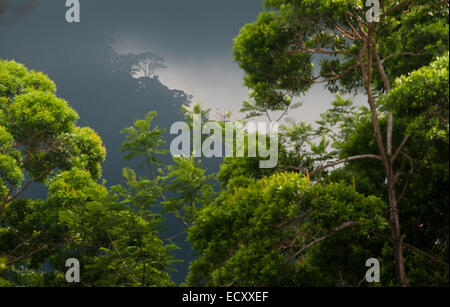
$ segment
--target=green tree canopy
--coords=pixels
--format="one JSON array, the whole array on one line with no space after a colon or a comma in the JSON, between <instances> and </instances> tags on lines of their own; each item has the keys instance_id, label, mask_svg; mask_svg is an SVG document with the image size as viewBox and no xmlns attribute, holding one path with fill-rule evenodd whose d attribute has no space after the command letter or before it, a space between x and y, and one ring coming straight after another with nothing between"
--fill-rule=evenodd
<instances>
[{"instance_id":1,"label":"green tree canopy","mask_svg":"<svg viewBox=\"0 0 450 307\"><path fill-rule=\"evenodd\" d=\"M439 111L445 116L445 100L437 98L448 92L448 85L444 85L446 70L441 68L437 75L438 80L435 85L429 68L429 75L420 69L448 52L448 2L424 0L418 1L380 1L380 22L372 22L366 19L367 8L364 1L358 0L339 1L331 0L267 0L265 4L268 11L261 13L257 21L244 27L234 43L235 58L245 72L245 84L252 90L250 102L244 102L243 110L250 117L266 114L270 111L284 110L284 115L291 108L298 106L293 98L305 92L315 83L324 83L331 92L354 93L363 93L367 98L369 108L367 122L372 131L371 148L359 146L360 150L352 156L341 155L341 160L330 161L311 173L315 175L326 169L353 161L370 159L379 165L374 172L383 172L384 189L389 205L389 221L398 281L400 285L407 287L408 283L403 252L403 237L399 210L399 202L404 194L398 180L404 172L401 159L411 160L404 147L410 142L414 142L413 126L428 130L425 126L438 120L429 113L433 108L428 96L436 97ZM412 87L392 85L395 80L416 70L420 70L409 78L418 83ZM417 112L408 119L410 128L402 129L405 122L398 114L407 111ZM445 136L449 126L441 123L433 131ZM422 85L422 91L427 93L420 96L413 89ZM397 99L407 98L411 99L397 104ZM388 98L394 86L399 88ZM444 87L436 91L437 83ZM315 149L324 152L325 147ZM319 63L317 68L312 66Z\"/></svg>"}]
</instances>

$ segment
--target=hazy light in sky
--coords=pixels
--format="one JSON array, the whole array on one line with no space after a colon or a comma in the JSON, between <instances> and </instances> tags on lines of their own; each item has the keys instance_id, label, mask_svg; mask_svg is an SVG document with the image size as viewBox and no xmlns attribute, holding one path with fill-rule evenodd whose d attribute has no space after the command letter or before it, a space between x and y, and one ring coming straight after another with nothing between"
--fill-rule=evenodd
<instances>
[{"instance_id":1,"label":"hazy light in sky","mask_svg":"<svg viewBox=\"0 0 450 307\"><path fill-rule=\"evenodd\" d=\"M118 38L114 45L114 49L119 53L139 53L148 51L165 54L165 64L169 68L158 71L161 82L172 89L179 89L194 96L193 101L201 103L206 108L211 108L211 119L219 119L227 110L232 112L231 120L240 120L244 116L239 112L243 101L248 99L248 89L243 84L244 73L233 60L231 54L229 57L209 55L203 58L199 57L192 57L178 53L163 52L157 43L153 44L147 44L142 40L138 39L133 43L128 36L125 40ZM313 86L306 95L298 98L304 104L299 108L288 112L287 116L299 121L304 121L310 123L320 119L320 114L326 111L330 106L335 96L324 88L323 85L318 84ZM360 105L365 102L362 96L353 97L356 104ZM270 114L274 118L278 118L282 112L274 112ZM267 120L265 117L258 120Z\"/></svg>"}]
</instances>

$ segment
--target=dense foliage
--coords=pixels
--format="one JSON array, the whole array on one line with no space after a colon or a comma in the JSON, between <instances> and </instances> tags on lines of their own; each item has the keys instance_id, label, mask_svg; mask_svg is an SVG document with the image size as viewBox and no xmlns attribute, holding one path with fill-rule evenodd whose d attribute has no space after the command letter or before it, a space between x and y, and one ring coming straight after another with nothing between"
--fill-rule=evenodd
<instances>
[{"instance_id":1,"label":"dense foliage","mask_svg":"<svg viewBox=\"0 0 450 307\"><path fill-rule=\"evenodd\" d=\"M243 122L266 115L271 123L284 121L279 131L278 166L272 169L260 169L259 157L223 158L218 174L211 174L197 157L174 156L171 163L163 163L161 157L167 154L164 129L152 125L157 113L152 111L121 132L126 137L121 149L127 162L138 158L144 177L131 168L123 169L124 184L108 187L102 178L101 163L105 159L106 151L99 136L90 127L77 127L78 114L62 99L57 97L55 84L43 73L32 71L13 61L0 61L0 286L67 286L64 276L66 258L77 258L82 266L81 286L175 286L170 277L176 247L171 238L162 239L163 213L173 213L182 224L198 257L191 262L186 286L448 286L449 226L449 93L448 2L435 0L403 1L382 1L380 23L370 23L365 18L365 0L266 0L266 9L256 21L243 27L234 44L234 57L245 73L244 82L251 92L242 107ZM321 83L337 97L315 123L298 122L286 117L291 110L301 106L300 99L316 83ZM143 79L152 77L155 69L163 68L162 60L151 53L152 63L133 58L140 64L123 68ZM373 285L365 281L366 261L369 257L379 259L381 266L381 282ZM198 114L206 123L210 112L195 104L181 110L189 127L193 127L194 114ZM39 185L47 190L47 198L33 199L25 194L30 185ZM349 93L358 93L367 98L367 106L354 105ZM244 153L248 151L251 132L245 131ZM257 142L268 136L255 131ZM229 116L216 125L223 128Z\"/></svg>"}]
</instances>

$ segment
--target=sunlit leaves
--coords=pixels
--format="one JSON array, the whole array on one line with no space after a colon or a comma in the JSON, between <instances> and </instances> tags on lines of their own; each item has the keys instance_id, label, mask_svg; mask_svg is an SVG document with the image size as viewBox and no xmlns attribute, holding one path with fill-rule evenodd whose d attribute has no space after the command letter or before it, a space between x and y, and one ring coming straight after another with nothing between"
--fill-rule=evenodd
<instances>
[{"instance_id":1,"label":"sunlit leaves","mask_svg":"<svg viewBox=\"0 0 450 307\"><path fill-rule=\"evenodd\" d=\"M73 167L88 170L93 178L98 178L102 172L100 164L104 159L106 153L99 136L90 128L78 128L75 123L79 115L69 106L66 101L56 96L56 85L42 72L29 71L24 66L13 61L0 61L0 147L1 153L9 155L24 174L42 182L54 169L69 170ZM17 187L20 182L15 182L11 187Z\"/></svg>"},{"instance_id":2,"label":"sunlit leaves","mask_svg":"<svg viewBox=\"0 0 450 307\"><path fill-rule=\"evenodd\" d=\"M192 223L196 219L198 210L209 205L213 199L213 191L211 181L212 175L206 175L204 169L200 168L200 163L193 158L173 157L174 165L167 166L167 175L163 178L164 184L164 188L168 191L175 192L176 196L162 202L166 210L173 213L182 218L187 222Z\"/></svg>"},{"instance_id":3,"label":"sunlit leaves","mask_svg":"<svg viewBox=\"0 0 450 307\"><path fill-rule=\"evenodd\" d=\"M286 263L288 251L295 252L299 250L313 237L319 238L332 233L332 229L348 221L354 221L359 225L350 231L365 234L370 230L383 229L387 225L381 215L386 206L384 202L374 197L366 197L358 193L351 187L344 184L312 185L305 176L292 173L281 173L256 181L252 181L246 186L228 187L213 204L201 210L195 224L189 231L189 238L196 249L202 252L202 256L193 262L188 280L194 285L205 284L211 286L225 285L240 286L272 285L287 286L300 285L301 275L296 263Z\"/></svg>"},{"instance_id":4,"label":"sunlit leaves","mask_svg":"<svg viewBox=\"0 0 450 307\"><path fill-rule=\"evenodd\" d=\"M168 152L159 148L165 144L165 141L161 137L165 130L166 129L160 129L156 127L150 130L151 123L156 115L156 112L149 112L144 120L137 120L134 124L134 126L123 129L121 133L125 135L127 140L122 144L121 151L126 153L124 160L130 160L140 156L145 157L147 163L151 165L159 165L159 161L156 154L162 154Z\"/></svg>"},{"instance_id":5,"label":"sunlit leaves","mask_svg":"<svg viewBox=\"0 0 450 307\"><path fill-rule=\"evenodd\" d=\"M429 65L411 73L407 76L402 76L395 81L393 89L387 96L382 98L383 107L394 111L401 120L406 120L405 124L409 134L422 134L427 133L427 139L440 138L448 142L448 131L449 127L447 122L449 114L449 73L448 69L449 65L449 56L440 57Z\"/></svg>"}]
</instances>

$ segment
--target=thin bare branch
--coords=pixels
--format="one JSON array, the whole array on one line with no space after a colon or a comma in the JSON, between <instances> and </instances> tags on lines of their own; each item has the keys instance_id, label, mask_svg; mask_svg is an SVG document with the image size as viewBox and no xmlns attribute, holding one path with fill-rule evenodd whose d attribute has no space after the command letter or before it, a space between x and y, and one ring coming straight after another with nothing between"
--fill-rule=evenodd
<instances>
[{"instance_id":1,"label":"thin bare branch","mask_svg":"<svg viewBox=\"0 0 450 307\"><path fill-rule=\"evenodd\" d=\"M284 261L287 263L291 261L301 254L306 250L311 247L335 235L337 233L348 228L352 227L357 226L357 223L353 221L348 221L339 226L332 229L330 234L327 235L317 239L308 244L300 250L291 256L287 259Z\"/></svg>"},{"instance_id":2,"label":"thin bare branch","mask_svg":"<svg viewBox=\"0 0 450 307\"><path fill-rule=\"evenodd\" d=\"M401 193L397 199L397 203L399 203L405 195L409 186L412 176L412 175L414 172L414 162L412 158L410 156L403 152L399 152L409 161L410 165L410 171L406 181L404 185Z\"/></svg>"},{"instance_id":3,"label":"thin bare branch","mask_svg":"<svg viewBox=\"0 0 450 307\"><path fill-rule=\"evenodd\" d=\"M381 156L372 154L362 154L364 155L359 155L346 158L326 165L318 168L316 170L312 171L310 175L312 176L328 168L329 168L348 162L361 159L371 159L382 160Z\"/></svg>"},{"instance_id":4,"label":"thin bare branch","mask_svg":"<svg viewBox=\"0 0 450 307\"><path fill-rule=\"evenodd\" d=\"M119 251L115 245L113 240L112 239L111 235L108 232L107 234L109 239L112 245L112 246L119 257L123 265L127 270L131 276L132 279L136 282L141 284L142 282L131 270L126 263L122 257Z\"/></svg>"},{"instance_id":5,"label":"thin bare branch","mask_svg":"<svg viewBox=\"0 0 450 307\"><path fill-rule=\"evenodd\" d=\"M394 57L399 56L409 55L412 56L419 56L423 55L423 52L416 53L410 52L399 52L392 54L388 56L381 60L381 63L384 64L384 62Z\"/></svg>"},{"instance_id":6,"label":"thin bare branch","mask_svg":"<svg viewBox=\"0 0 450 307\"><path fill-rule=\"evenodd\" d=\"M410 137L409 135L406 135L402 142L401 143L398 147L394 155L391 160L392 162L393 163L401 152L408 141Z\"/></svg>"},{"instance_id":7,"label":"thin bare branch","mask_svg":"<svg viewBox=\"0 0 450 307\"><path fill-rule=\"evenodd\" d=\"M408 249L417 253L433 261L434 262L446 267L447 269L449 268L449 264L441 260L426 252L415 247L410 244L406 243L403 243L403 246Z\"/></svg>"}]
</instances>

